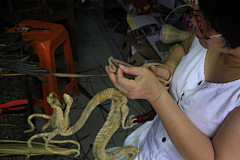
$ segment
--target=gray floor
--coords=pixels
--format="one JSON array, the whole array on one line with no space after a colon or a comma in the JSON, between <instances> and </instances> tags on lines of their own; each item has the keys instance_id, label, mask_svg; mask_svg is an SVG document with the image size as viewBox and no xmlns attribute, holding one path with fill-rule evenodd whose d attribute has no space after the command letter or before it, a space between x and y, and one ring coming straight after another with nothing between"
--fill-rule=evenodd
<instances>
[{"instance_id":1,"label":"gray floor","mask_svg":"<svg viewBox=\"0 0 240 160\"><path fill-rule=\"evenodd\" d=\"M87 14L81 11L77 12L75 17L78 51L78 60L75 61L76 72L87 75L92 74L96 75L105 74L104 66L108 65L107 59L111 56L122 60L121 51L117 50L117 45L124 36L125 35L119 34L114 32L114 28L108 28L107 25L109 21L105 20L103 16L103 8L100 7L97 2L92 1L94 7L90 10L91 14ZM43 159L41 160L50 159L81 159L92 160L94 159L91 148L97 133L104 123L107 116L107 113L101 108L97 107L91 114L84 126L74 135L67 137L57 137L54 139L69 139L78 141L81 145L81 153L79 157L74 158L73 154L66 156L41 156L33 157L33 159ZM108 88L114 87L108 77L89 77L87 78L78 78L78 83L82 86L93 96L102 91ZM73 92L70 94L74 97L74 102L71 108L70 116L71 124L72 126L79 119L82 111L86 106L89 100L82 92L78 97ZM124 130L120 127L114 135L113 135L106 148L117 146L122 146L123 142L127 135L128 135L141 124L139 124L132 128L133 129ZM142 106L142 103L138 100L129 100L128 103L130 110L129 114L140 115L146 112L148 109ZM62 65L64 61L64 56L57 56L57 68L61 69L65 67ZM41 126L46 122L40 118L36 120L39 133ZM102 106L108 110L110 106L110 99L102 103ZM76 145L66 144L60 144L59 146L72 148L76 148ZM59 80L59 89L61 90L65 83ZM38 107L35 106L36 112L41 112Z\"/></svg>"}]
</instances>

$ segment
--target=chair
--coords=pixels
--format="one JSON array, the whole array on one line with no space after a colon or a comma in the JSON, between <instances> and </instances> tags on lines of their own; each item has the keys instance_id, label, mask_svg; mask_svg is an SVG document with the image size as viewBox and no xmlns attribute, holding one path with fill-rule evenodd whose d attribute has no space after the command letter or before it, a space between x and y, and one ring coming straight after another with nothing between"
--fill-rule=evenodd
<instances>
[{"instance_id":1,"label":"chair","mask_svg":"<svg viewBox=\"0 0 240 160\"><path fill-rule=\"evenodd\" d=\"M3 19L13 25L15 25L23 20L31 19L36 20L47 22L55 22L61 20L67 19L68 23L68 30L69 32L73 57L74 59L78 59L77 52L76 35L75 26L74 11L74 7L70 5L67 5L68 1L70 4L70 2L74 3L74 0L67 0L66 3L65 7L55 7L53 10L53 6L49 7L49 2L50 1L44 0L39 1L9 0L4 0L3 3L7 16ZM50 3L54 3L53 1ZM57 4L57 0L55 3ZM45 12L42 11L45 10Z\"/></svg>"},{"instance_id":2,"label":"chair","mask_svg":"<svg viewBox=\"0 0 240 160\"><path fill-rule=\"evenodd\" d=\"M52 30L50 31L28 31L22 33L22 37L23 41L32 40L30 39L35 39L35 41L31 42L30 45L33 49L34 54L38 55L40 64L41 67L47 70L51 73L56 73L56 67L54 54L56 49L61 45L63 46L66 63L67 69L67 73L75 73L75 69L69 37L67 30L62 25L53 23L39 21L37 20L24 20L7 32L16 32L15 30L17 25L26 25L30 26L34 28L44 28ZM47 102L46 97L52 92L56 92L59 96L62 101L63 99L63 94L68 93L72 90L76 92L77 95L81 94L78 89L77 79L71 76L69 84L65 87L61 93L58 93L58 88L57 79L54 75L50 77L43 77L48 81L43 83L42 82L43 99L35 98L36 102L34 105L39 106L44 108L45 114L52 115L53 111L51 107Z\"/></svg>"}]
</instances>

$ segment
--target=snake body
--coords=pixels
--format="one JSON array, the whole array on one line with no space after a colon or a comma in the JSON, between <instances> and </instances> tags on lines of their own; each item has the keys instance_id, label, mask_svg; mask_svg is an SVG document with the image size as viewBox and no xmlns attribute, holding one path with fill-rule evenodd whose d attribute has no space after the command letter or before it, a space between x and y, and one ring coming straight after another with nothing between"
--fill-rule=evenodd
<instances>
[{"instance_id":1,"label":"snake body","mask_svg":"<svg viewBox=\"0 0 240 160\"><path fill-rule=\"evenodd\" d=\"M132 117L135 117L132 115L127 118L128 112L129 112L129 108L127 106L127 97L118 90L115 88L110 88L101 92L98 96L99 97L105 97L104 99L112 99L111 107L106 121L103 126L98 133L94 142L92 151L93 151L94 156L100 160L112 160L123 155L127 154L127 155L124 160L130 160L135 159L139 152L139 151L136 147L132 146L123 146L123 147L108 153L105 152L105 148L108 142L112 136L114 134L121 124L124 129L130 128L134 125L133 121ZM95 105L102 101L103 99L101 100L93 101L92 101Z\"/></svg>"},{"instance_id":2,"label":"snake body","mask_svg":"<svg viewBox=\"0 0 240 160\"><path fill-rule=\"evenodd\" d=\"M127 97L117 89L115 88L109 88L100 92L93 97L88 103L81 115L81 116L74 126L71 126L65 133L61 134L61 135L65 136L74 134L75 133L82 128L85 123L89 117L91 113L96 107L99 104L103 102L108 99L112 100L110 111L109 113L106 121L98 133L95 139L92 150L94 157L100 160L112 160L118 157L123 155L128 154L125 159L126 160L130 160L135 159L139 152L139 151L136 147L132 146L125 146L116 150L112 152L107 153L105 152L105 148L108 142L112 136L114 134L121 124L124 129L130 128L134 125L137 124L132 122L136 119L132 119L133 115L128 117L127 117L129 110L127 106Z\"/></svg>"}]
</instances>

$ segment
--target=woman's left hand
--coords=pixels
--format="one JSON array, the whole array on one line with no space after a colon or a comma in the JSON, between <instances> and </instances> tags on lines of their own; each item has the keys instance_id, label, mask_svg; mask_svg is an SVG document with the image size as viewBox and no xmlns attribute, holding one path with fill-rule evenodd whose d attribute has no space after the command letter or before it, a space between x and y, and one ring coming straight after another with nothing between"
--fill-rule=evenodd
<instances>
[{"instance_id":1,"label":"woman's left hand","mask_svg":"<svg viewBox=\"0 0 240 160\"><path fill-rule=\"evenodd\" d=\"M144 67L128 67L121 65L120 66L117 71L117 74L113 73L109 70L108 66L105 67L107 73L110 79L116 88L117 88L122 92L129 98L134 99L145 99L149 101L150 103L156 101L161 95L164 89L166 91L164 87L159 81L155 75L148 69ZM124 77L123 73L124 73L136 76L134 80L128 79Z\"/></svg>"}]
</instances>

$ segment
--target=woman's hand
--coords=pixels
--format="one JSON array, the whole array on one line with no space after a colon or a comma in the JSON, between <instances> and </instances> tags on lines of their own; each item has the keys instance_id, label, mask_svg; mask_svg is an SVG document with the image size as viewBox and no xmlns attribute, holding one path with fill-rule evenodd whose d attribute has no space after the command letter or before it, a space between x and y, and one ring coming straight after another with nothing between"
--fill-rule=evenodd
<instances>
[{"instance_id":1,"label":"woman's hand","mask_svg":"<svg viewBox=\"0 0 240 160\"><path fill-rule=\"evenodd\" d=\"M142 67L128 67L121 65L117 71L117 74L112 73L109 69L107 65L105 69L110 79L116 88L117 88L122 92L128 97L132 99L145 99L149 101L150 103L156 101L161 95L164 89L163 85L162 85L154 74L154 73L149 70L148 68ZM134 80L128 79L124 77L123 73L124 73L136 76Z\"/></svg>"},{"instance_id":2,"label":"woman's hand","mask_svg":"<svg viewBox=\"0 0 240 160\"><path fill-rule=\"evenodd\" d=\"M154 74L157 76L161 77L166 80L168 80L169 79L171 75L169 70L165 68L160 68L162 67L159 68L154 66L156 65L151 65L149 68L153 73ZM161 81L162 84L165 88L167 90L170 88L166 86L168 85L167 84L162 82Z\"/></svg>"}]
</instances>

